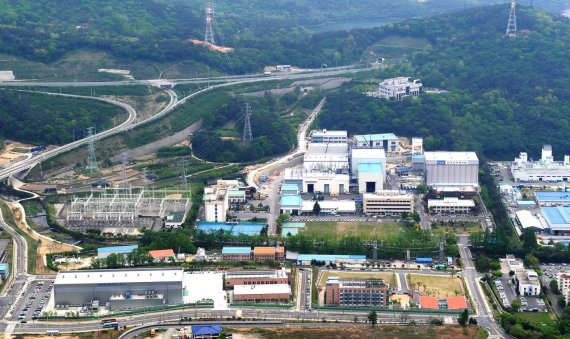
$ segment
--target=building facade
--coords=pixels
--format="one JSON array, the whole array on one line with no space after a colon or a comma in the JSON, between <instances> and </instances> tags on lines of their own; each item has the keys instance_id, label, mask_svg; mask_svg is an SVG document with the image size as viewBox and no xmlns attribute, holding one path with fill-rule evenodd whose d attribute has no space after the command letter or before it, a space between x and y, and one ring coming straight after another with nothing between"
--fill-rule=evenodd
<instances>
[{"instance_id":1,"label":"building facade","mask_svg":"<svg viewBox=\"0 0 570 339\"><path fill-rule=\"evenodd\" d=\"M288 303L291 296L291 288L289 284L263 284L261 285L235 285L233 290L232 299L233 303Z\"/></svg>"},{"instance_id":2,"label":"building facade","mask_svg":"<svg viewBox=\"0 0 570 339\"><path fill-rule=\"evenodd\" d=\"M533 270L517 270L513 278L517 288L518 293L522 296L524 295L531 296L536 296L540 294L541 288L540 279L539 281L538 274Z\"/></svg>"},{"instance_id":3,"label":"building facade","mask_svg":"<svg viewBox=\"0 0 570 339\"><path fill-rule=\"evenodd\" d=\"M348 140L347 135L347 131L331 131L324 129L320 131L315 130L311 131L310 136L312 143L347 143Z\"/></svg>"},{"instance_id":4,"label":"building facade","mask_svg":"<svg viewBox=\"0 0 570 339\"><path fill-rule=\"evenodd\" d=\"M565 297L567 305L570 301L570 272L559 272L557 275L558 288L561 294Z\"/></svg>"},{"instance_id":5,"label":"building facade","mask_svg":"<svg viewBox=\"0 0 570 339\"><path fill-rule=\"evenodd\" d=\"M399 141L398 137L392 133L385 133L383 134L376 134L360 135L356 135L353 137L356 142L357 147L361 148L376 149L382 149L387 152L394 152L398 151L398 147Z\"/></svg>"},{"instance_id":6,"label":"building facade","mask_svg":"<svg viewBox=\"0 0 570 339\"><path fill-rule=\"evenodd\" d=\"M344 279L336 277L330 277L327 282L325 292L325 305L330 306L370 307L387 307L389 298L389 286L381 279Z\"/></svg>"},{"instance_id":7,"label":"building facade","mask_svg":"<svg viewBox=\"0 0 570 339\"><path fill-rule=\"evenodd\" d=\"M247 271L227 271L225 275L225 288L230 289L237 285L254 285L277 284L290 284L291 280L291 270L283 268L279 270L269 270Z\"/></svg>"},{"instance_id":8,"label":"building facade","mask_svg":"<svg viewBox=\"0 0 570 339\"><path fill-rule=\"evenodd\" d=\"M564 155L563 162L554 161L552 151L552 147L549 145L543 145L540 160L535 162L529 161L527 152L521 152L518 158L515 158L511 166L511 172L516 182L551 182L570 181L570 155Z\"/></svg>"},{"instance_id":9,"label":"building facade","mask_svg":"<svg viewBox=\"0 0 570 339\"><path fill-rule=\"evenodd\" d=\"M431 213L438 214L461 214L470 213L474 211L475 207L475 202L471 199L461 199L454 197L446 197L442 199L428 199L428 209Z\"/></svg>"},{"instance_id":10,"label":"building facade","mask_svg":"<svg viewBox=\"0 0 570 339\"><path fill-rule=\"evenodd\" d=\"M397 77L383 80L379 85L378 89L377 96L384 98L389 99L393 98L397 100L401 100L407 96L419 96L422 90L422 84L419 79L413 80L409 77Z\"/></svg>"},{"instance_id":11,"label":"building facade","mask_svg":"<svg viewBox=\"0 0 570 339\"><path fill-rule=\"evenodd\" d=\"M138 245L129 245L125 246L103 247L97 249L97 255L98 259L104 259L108 257L109 255L114 254L120 254L124 256L128 255L130 253L134 250L138 248Z\"/></svg>"},{"instance_id":12,"label":"building facade","mask_svg":"<svg viewBox=\"0 0 570 339\"><path fill-rule=\"evenodd\" d=\"M242 261L251 260L251 248L249 247L223 247L222 252L222 254L223 260L228 261Z\"/></svg>"},{"instance_id":13,"label":"building facade","mask_svg":"<svg viewBox=\"0 0 570 339\"><path fill-rule=\"evenodd\" d=\"M384 170L381 164L375 163L358 163L358 181L359 193L374 193L383 190L384 186Z\"/></svg>"},{"instance_id":14,"label":"building facade","mask_svg":"<svg viewBox=\"0 0 570 339\"><path fill-rule=\"evenodd\" d=\"M352 148L350 156L350 170L351 178L357 179L359 174L358 169L359 164L363 163L372 164L379 164L384 171L386 167L386 157L385 152L383 148Z\"/></svg>"},{"instance_id":15,"label":"building facade","mask_svg":"<svg viewBox=\"0 0 570 339\"><path fill-rule=\"evenodd\" d=\"M373 194L363 194L363 212L367 215L392 215L406 213L413 213L414 199L412 194L399 191L392 191L380 191Z\"/></svg>"},{"instance_id":16,"label":"building facade","mask_svg":"<svg viewBox=\"0 0 570 339\"><path fill-rule=\"evenodd\" d=\"M478 176L479 166L479 160L477 156L474 152L425 152L425 170L426 184L431 187L449 189L458 191L467 190L478 190L479 186Z\"/></svg>"}]
</instances>

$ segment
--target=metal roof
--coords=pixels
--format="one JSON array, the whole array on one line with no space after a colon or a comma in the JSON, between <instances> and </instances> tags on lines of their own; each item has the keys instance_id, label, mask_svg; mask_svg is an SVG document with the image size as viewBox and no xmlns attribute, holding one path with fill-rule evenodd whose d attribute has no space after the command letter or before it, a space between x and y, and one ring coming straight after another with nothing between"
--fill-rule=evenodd
<instances>
[{"instance_id":1,"label":"metal roof","mask_svg":"<svg viewBox=\"0 0 570 339\"><path fill-rule=\"evenodd\" d=\"M436 152L425 152L424 154L426 161L438 161L436 160L445 161L478 161L478 158L475 152L469 152L441 151Z\"/></svg>"},{"instance_id":2,"label":"metal roof","mask_svg":"<svg viewBox=\"0 0 570 339\"><path fill-rule=\"evenodd\" d=\"M566 202L570 203L570 192L554 192L543 191L539 192L534 192L536 198L539 202L542 201L565 202Z\"/></svg>"},{"instance_id":3,"label":"metal roof","mask_svg":"<svg viewBox=\"0 0 570 339\"><path fill-rule=\"evenodd\" d=\"M248 254L251 252L251 248L249 247L223 247L222 254Z\"/></svg>"},{"instance_id":4,"label":"metal roof","mask_svg":"<svg viewBox=\"0 0 570 339\"><path fill-rule=\"evenodd\" d=\"M357 142L363 142L378 141L391 140L398 139L398 137L393 133L384 133L382 134L377 134L359 135L355 135L354 138L355 138Z\"/></svg>"},{"instance_id":5,"label":"metal roof","mask_svg":"<svg viewBox=\"0 0 570 339\"><path fill-rule=\"evenodd\" d=\"M298 207L300 208L302 203L301 202L302 200L300 195L285 195L281 197L281 206L293 206Z\"/></svg>"},{"instance_id":6,"label":"metal roof","mask_svg":"<svg viewBox=\"0 0 570 339\"><path fill-rule=\"evenodd\" d=\"M289 284L263 284L259 285L234 285L234 295L247 295L268 294L291 294L291 288Z\"/></svg>"},{"instance_id":7,"label":"metal roof","mask_svg":"<svg viewBox=\"0 0 570 339\"><path fill-rule=\"evenodd\" d=\"M54 285L70 284L85 285L107 283L115 283L119 282L127 284L139 283L170 282L178 282L182 283L184 272L182 268L163 268L159 269L151 268L142 268L138 269L110 269L88 270L79 270L59 271L54 282Z\"/></svg>"},{"instance_id":8,"label":"metal roof","mask_svg":"<svg viewBox=\"0 0 570 339\"><path fill-rule=\"evenodd\" d=\"M341 259L366 259L366 255L346 255L324 254L299 254L297 260L300 261L309 261L313 260L322 261L333 261Z\"/></svg>"},{"instance_id":9,"label":"metal roof","mask_svg":"<svg viewBox=\"0 0 570 339\"><path fill-rule=\"evenodd\" d=\"M382 168L381 164L377 163L359 163L358 166L358 172L361 173L382 173Z\"/></svg>"},{"instance_id":10,"label":"metal roof","mask_svg":"<svg viewBox=\"0 0 570 339\"><path fill-rule=\"evenodd\" d=\"M138 248L138 245L128 245L126 246L122 246L106 247L98 248L97 250L98 254L105 253L129 253L134 250Z\"/></svg>"},{"instance_id":11,"label":"metal roof","mask_svg":"<svg viewBox=\"0 0 570 339\"><path fill-rule=\"evenodd\" d=\"M191 327L192 331L192 335L196 336L201 335L218 335L221 333L222 329L221 325L192 325Z\"/></svg>"}]
</instances>

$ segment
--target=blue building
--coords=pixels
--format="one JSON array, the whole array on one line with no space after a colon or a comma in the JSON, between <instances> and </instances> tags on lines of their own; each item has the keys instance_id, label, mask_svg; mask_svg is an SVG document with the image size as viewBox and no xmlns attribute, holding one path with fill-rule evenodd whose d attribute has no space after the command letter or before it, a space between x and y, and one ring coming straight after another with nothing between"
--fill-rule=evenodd
<instances>
[{"instance_id":1,"label":"blue building","mask_svg":"<svg viewBox=\"0 0 570 339\"><path fill-rule=\"evenodd\" d=\"M387 152L396 152L398 149L398 138L395 134L391 133L385 133L383 134L354 135L354 137L359 147L382 148Z\"/></svg>"},{"instance_id":2,"label":"blue building","mask_svg":"<svg viewBox=\"0 0 570 339\"><path fill-rule=\"evenodd\" d=\"M310 265L313 260L325 262L327 264L333 263L337 264L341 263L354 264L366 263L366 255L354 255L316 254L300 254L297 256L296 263L299 265Z\"/></svg>"},{"instance_id":3,"label":"blue building","mask_svg":"<svg viewBox=\"0 0 570 339\"><path fill-rule=\"evenodd\" d=\"M0 266L0 277L4 280L10 275L10 271L9 264L5 263L1 263Z\"/></svg>"},{"instance_id":4,"label":"blue building","mask_svg":"<svg viewBox=\"0 0 570 339\"><path fill-rule=\"evenodd\" d=\"M570 206L570 192L556 192L543 191L539 192L535 192L534 194L537 202L539 206Z\"/></svg>"},{"instance_id":5,"label":"blue building","mask_svg":"<svg viewBox=\"0 0 570 339\"><path fill-rule=\"evenodd\" d=\"M194 339L218 338L221 335L222 329L221 325L192 325L191 328L191 338Z\"/></svg>"},{"instance_id":6,"label":"blue building","mask_svg":"<svg viewBox=\"0 0 570 339\"><path fill-rule=\"evenodd\" d=\"M300 212L302 208L302 200L300 195L283 195L280 200L280 213L283 214L298 215Z\"/></svg>"},{"instance_id":7,"label":"blue building","mask_svg":"<svg viewBox=\"0 0 570 339\"><path fill-rule=\"evenodd\" d=\"M110 254L121 254L125 256L132 252L134 250L138 248L138 245L129 245L125 246L103 247L97 249L98 255L97 253L98 259L103 259L107 258Z\"/></svg>"},{"instance_id":8,"label":"blue building","mask_svg":"<svg viewBox=\"0 0 570 339\"><path fill-rule=\"evenodd\" d=\"M562 234L566 234L570 233L570 206L557 206L553 207L541 207L541 213L547 225L553 233Z\"/></svg>"}]
</instances>

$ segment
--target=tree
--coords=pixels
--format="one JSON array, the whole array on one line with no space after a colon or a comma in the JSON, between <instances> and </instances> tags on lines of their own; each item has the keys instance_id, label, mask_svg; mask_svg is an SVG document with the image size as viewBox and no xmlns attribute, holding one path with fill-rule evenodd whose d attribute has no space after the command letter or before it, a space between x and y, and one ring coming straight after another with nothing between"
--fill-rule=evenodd
<instances>
[{"instance_id":1,"label":"tree","mask_svg":"<svg viewBox=\"0 0 570 339\"><path fill-rule=\"evenodd\" d=\"M368 321L371 323L372 327L376 326L378 320L378 316L376 311L371 311L368 316Z\"/></svg>"},{"instance_id":2,"label":"tree","mask_svg":"<svg viewBox=\"0 0 570 339\"><path fill-rule=\"evenodd\" d=\"M468 321L469 315L467 310L464 310L460 315L458 319L458 323L462 326L466 326Z\"/></svg>"},{"instance_id":3,"label":"tree","mask_svg":"<svg viewBox=\"0 0 570 339\"><path fill-rule=\"evenodd\" d=\"M423 194L427 193L428 189L427 185L426 185L422 183L423 184L419 184L416 188L416 190L419 192L417 193Z\"/></svg>"},{"instance_id":4,"label":"tree","mask_svg":"<svg viewBox=\"0 0 570 339\"><path fill-rule=\"evenodd\" d=\"M512 301L511 306L516 313L520 308L521 306L521 301L518 299L516 299Z\"/></svg>"},{"instance_id":5,"label":"tree","mask_svg":"<svg viewBox=\"0 0 570 339\"><path fill-rule=\"evenodd\" d=\"M539 260L533 255L529 253L529 254L526 255L523 261L524 262L524 266L528 268L533 268L537 266L538 266Z\"/></svg>"},{"instance_id":6,"label":"tree","mask_svg":"<svg viewBox=\"0 0 570 339\"><path fill-rule=\"evenodd\" d=\"M564 309L566 306L567 305L565 296L559 296L557 300L557 302L558 306L562 309Z\"/></svg>"},{"instance_id":7,"label":"tree","mask_svg":"<svg viewBox=\"0 0 570 339\"><path fill-rule=\"evenodd\" d=\"M557 280L551 280L549 284L549 286L552 292L556 294L558 294L560 293Z\"/></svg>"},{"instance_id":8,"label":"tree","mask_svg":"<svg viewBox=\"0 0 570 339\"><path fill-rule=\"evenodd\" d=\"M317 200L316 202L315 200L315 203L313 207L313 213L318 216L319 214L320 216L321 209L320 205Z\"/></svg>"},{"instance_id":9,"label":"tree","mask_svg":"<svg viewBox=\"0 0 570 339\"><path fill-rule=\"evenodd\" d=\"M531 250L535 249L539 246L538 245L535 232L530 229L527 229L523 232L522 237L522 244L524 249Z\"/></svg>"}]
</instances>

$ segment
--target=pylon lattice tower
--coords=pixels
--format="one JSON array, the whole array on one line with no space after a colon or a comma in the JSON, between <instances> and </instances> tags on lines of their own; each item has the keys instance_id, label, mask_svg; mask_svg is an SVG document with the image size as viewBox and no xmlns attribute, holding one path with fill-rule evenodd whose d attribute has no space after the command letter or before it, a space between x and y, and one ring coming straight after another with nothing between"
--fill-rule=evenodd
<instances>
[{"instance_id":1,"label":"pylon lattice tower","mask_svg":"<svg viewBox=\"0 0 570 339\"><path fill-rule=\"evenodd\" d=\"M205 37L204 41L213 45L216 45L213 31L214 17L214 12L213 5L212 1L208 1L208 3L205 12Z\"/></svg>"},{"instance_id":2,"label":"pylon lattice tower","mask_svg":"<svg viewBox=\"0 0 570 339\"><path fill-rule=\"evenodd\" d=\"M88 156L86 170L90 171L91 174L98 171L98 164L96 158L94 142L95 142L95 136L94 127L87 128L88 151Z\"/></svg>"},{"instance_id":3,"label":"pylon lattice tower","mask_svg":"<svg viewBox=\"0 0 570 339\"><path fill-rule=\"evenodd\" d=\"M251 119L252 111L251 107L249 103L245 103L245 114L244 125L242 142L247 144L251 142L253 139L251 125Z\"/></svg>"},{"instance_id":4,"label":"pylon lattice tower","mask_svg":"<svg viewBox=\"0 0 570 339\"><path fill-rule=\"evenodd\" d=\"M516 12L516 0L511 0L511 7L510 12L509 19L506 31L506 35L510 37L516 37L517 33Z\"/></svg>"},{"instance_id":5,"label":"pylon lattice tower","mask_svg":"<svg viewBox=\"0 0 570 339\"><path fill-rule=\"evenodd\" d=\"M181 173L181 181L182 189L186 191L188 190L187 171L188 160L185 158L184 158L179 162L178 166L179 165Z\"/></svg>"},{"instance_id":6,"label":"pylon lattice tower","mask_svg":"<svg viewBox=\"0 0 570 339\"><path fill-rule=\"evenodd\" d=\"M127 188L128 184L127 179L127 164L128 160L127 153L126 151L122 151L121 154L121 185L123 188Z\"/></svg>"}]
</instances>

